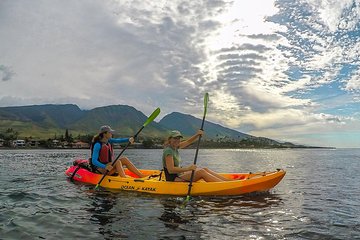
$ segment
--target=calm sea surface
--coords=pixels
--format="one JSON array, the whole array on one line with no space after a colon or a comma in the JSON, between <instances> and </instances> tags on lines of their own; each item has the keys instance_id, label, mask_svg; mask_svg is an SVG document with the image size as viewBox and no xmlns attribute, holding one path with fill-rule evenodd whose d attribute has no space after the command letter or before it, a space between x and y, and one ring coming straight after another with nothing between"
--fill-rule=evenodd
<instances>
[{"instance_id":1,"label":"calm sea surface","mask_svg":"<svg viewBox=\"0 0 360 240\"><path fill-rule=\"evenodd\" d=\"M159 196L127 192L111 192L103 189L94 191L92 186L70 183L63 173L75 158L88 158L88 150L0 150L0 239L228 239L360 239L360 149L310 150L201 150L199 154L198 165L224 172L242 172L272 170L279 168L285 169L287 174L280 184L268 193L254 194L235 197L194 197L185 208L181 208L184 197ZM128 150L124 153L140 168L160 168L162 150ZM182 150L183 164L190 164L193 160L195 150Z\"/></svg>"}]
</instances>

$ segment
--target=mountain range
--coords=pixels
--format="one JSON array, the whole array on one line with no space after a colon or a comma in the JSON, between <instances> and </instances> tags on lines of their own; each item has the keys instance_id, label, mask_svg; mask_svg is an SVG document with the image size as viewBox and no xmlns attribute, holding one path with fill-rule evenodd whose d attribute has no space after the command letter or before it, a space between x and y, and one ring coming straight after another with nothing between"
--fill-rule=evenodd
<instances>
[{"instance_id":1,"label":"mountain range","mask_svg":"<svg viewBox=\"0 0 360 240\"><path fill-rule=\"evenodd\" d=\"M95 135L101 125L109 125L116 130L116 136L121 137L130 136L137 132L147 119L147 116L133 107L126 105L115 105L100 107L89 110L82 110L77 105L71 104L56 105L52 104L44 105L19 106L11 107L0 107L0 133L4 133L10 128L19 133L19 137L48 138L52 138L55 136L63 135L67 129L73 136L82 135ZM141 132L140 137L145 138L165 138L168 132L174 129L181 131L184 136L190 136L196 132L201 125L202 120L190 115L177 112L173 112L163 117L159 122L153 121ZM251 139L257 141L267 142L267 144L282 144L271 139L255 137L211 122L205 121L204 127L205 131L204 139L215 141L223 140L238 142L245 139ZM292 145L290 142L286 144Z\"/></svg>"}]
</instances>

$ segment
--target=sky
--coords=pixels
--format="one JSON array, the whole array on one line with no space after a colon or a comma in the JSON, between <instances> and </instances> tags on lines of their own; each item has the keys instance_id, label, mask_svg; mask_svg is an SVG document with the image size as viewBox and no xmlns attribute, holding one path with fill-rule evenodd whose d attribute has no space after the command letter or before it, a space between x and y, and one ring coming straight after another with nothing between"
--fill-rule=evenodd
<instances>
[{"instance_id":1,"label":"sky","mask_svg":"<svg viewBox=\"0 0 360 240\"><path fill-rule=\"evenodd\" d=\"M203 99L205 91L209 93L207 120L248 134L301 144L343 148L360 147L360 0L240 0L236 1L208 0L159 0L155 1L141 0L92 0L51 0L0 0L0 107L40 104L76 104L82 109L121 104L132 106L149 116L158 106L162 112L158 119L174 111L192 115L201 119L203 112Z\"/></svg>"}]
</instances>

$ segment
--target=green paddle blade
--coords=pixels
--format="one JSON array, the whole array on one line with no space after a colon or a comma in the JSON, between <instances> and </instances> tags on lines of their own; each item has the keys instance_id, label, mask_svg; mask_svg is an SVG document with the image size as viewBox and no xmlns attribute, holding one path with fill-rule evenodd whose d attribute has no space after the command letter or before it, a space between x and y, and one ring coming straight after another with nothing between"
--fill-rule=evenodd
<instances>
[{"instance_id":1,"label":"green paddle blade","mask_svg":"<svg viewBox=\"0 0 360 240\"><path fill-rule=\"evenodd\" d=\"M205 93L204 98L204 117L206 115L207 111L207 107L209 99L209 94L207 93Z\"/></svg>"},{"instance_id":2,"label":"green paddle blade","mask_svg":"<svg viewBox=\"0 0 360 240\"><path fill-rule=\"evenodd\" d=\"M144 128L146 126L151 122L158 116L160 112L160 108L157 108L148 118L147 120L143 125Z\"/></svg>"},{"instance_id":3,"label":"green paddle blade","mask_svg":"<svg viewBox=\"0 0 360 240\"><path fill-rule=\"evenodd\" d=\"M188 202L189 202L191 198L192 197L188 195L185 199L181 206L179 207L184 208L185 208Z\"/></svg>"}]
</instances>

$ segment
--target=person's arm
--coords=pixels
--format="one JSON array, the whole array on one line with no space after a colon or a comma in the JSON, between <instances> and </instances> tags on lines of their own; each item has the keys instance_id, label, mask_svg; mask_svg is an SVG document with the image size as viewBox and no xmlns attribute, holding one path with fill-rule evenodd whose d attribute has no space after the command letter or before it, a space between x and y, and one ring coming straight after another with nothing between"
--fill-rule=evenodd
<instances>
[{"instance_id":1,"label":"person's arm","mask_svg":"<svg viewBox=\"0 0 360 240\"><path fill-rule=\"evenodd\" d=\"M96 143L93 148L92 159L92 164L96 166L97 167L105 169L106 167L107 166L99 161L100 148L101 150L101 145L100 143Z\"/></svg>"},{"instance_id":2,"label":"person's arm","mask_svg":"<svg viewBox=\"0 0 360 240\"><path fill-rule=\"evenodd\" d=\"M129 142L133 143L134 141L133 137L129 137L131 138L112 138L107 141L110 143L122 143Z\"/></svg>"},{"instance_id":3,"label":"person's arm","mask_svg":"<svg viewBox=\"0 0 360 240\"><path fill-rule=\"evenodd\" d=\"M181 173L189 171L194 170L196 169L196 165L191 165L187 167L176 167L174 166L174 162L173 158L171 154L170 154L165 157L166 167L169 173L172 174L177 173Z\"/></svg>"},{"instance_id":4,"label":"person's arm","mask_svg":"<svg viewBox=\"0 0 360 240\"><path fill-rule=\"evenodd\" d=\"M197 140L200 135L203 135L204 131L203 133L203 130L198 130L197 133L188 139L184 141L180 142L179 148L185 148L190 145Z\"/></svg>"}]
</instances>

